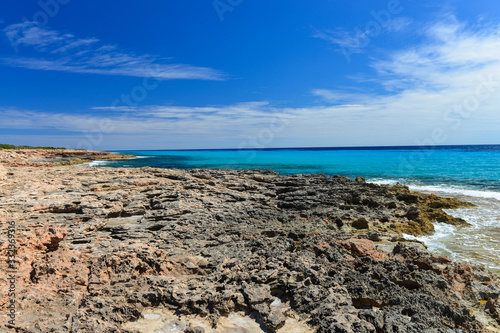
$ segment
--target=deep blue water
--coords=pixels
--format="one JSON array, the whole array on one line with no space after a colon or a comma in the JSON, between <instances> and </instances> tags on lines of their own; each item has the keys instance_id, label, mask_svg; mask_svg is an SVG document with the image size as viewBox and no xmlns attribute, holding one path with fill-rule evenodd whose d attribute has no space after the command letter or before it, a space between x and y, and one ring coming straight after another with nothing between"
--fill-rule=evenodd
<instances>
[{"instance_id":1,"label":"deep blue water","mask_svg":"<svg viewBox=\"0 0 500 333\"><path fill-rule=\"evenodd\" d=\"M182 169L203 168L255 169L274 170L282 174L303 173L323 173L329 175L341 174L350 177L360 176L373 180L395 180L410 184L433 185L450 185L489 190L500 191L500 145L490 145L488 146L441 146L430 149L424 149L413 147L318 148L246 150L205 150L151 151L123 151L121 152L142 157L138 159L112 162L106 165L113 167L138 167L147 166L163 168L178 168Z\"/></svg>"}]
</instances>

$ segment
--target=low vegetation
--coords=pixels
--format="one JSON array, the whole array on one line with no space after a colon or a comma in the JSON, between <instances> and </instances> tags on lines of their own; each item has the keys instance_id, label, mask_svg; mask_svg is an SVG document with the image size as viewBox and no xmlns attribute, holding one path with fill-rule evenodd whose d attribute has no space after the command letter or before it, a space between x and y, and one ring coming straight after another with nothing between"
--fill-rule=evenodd
<instances>
[{"instance_id":1,"label":"low vegetation","mask_svg":"<svg viewBox=\"0 0 500 333\"><path fill-rule=\"evenodd\" d=\"M17 145L4 144L0 144L0 149L12 149L16 150L27 149L37 149L50 150L65 149L67 148L59 147L41 147L39 146L35 147L23 145L15 146Z\"/></svg>"}]
</instances>

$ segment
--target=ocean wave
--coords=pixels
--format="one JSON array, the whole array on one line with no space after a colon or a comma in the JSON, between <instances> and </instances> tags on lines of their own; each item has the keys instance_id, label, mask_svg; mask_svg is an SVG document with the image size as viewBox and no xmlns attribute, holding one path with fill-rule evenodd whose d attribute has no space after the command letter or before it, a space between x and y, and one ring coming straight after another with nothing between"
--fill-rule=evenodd
<instances>
[{"instance_id":1,"label":"ocean wave","mask_svg":"<svg viewBox=\"0 0 500 333\"><path fill-rule=\"evenodd\" d=\"M448 248L445 244L451 239L455 237L457 230L455 226L441 222L437 222L432 225L434 225L434 232L432 235L418 236L414 236L406 234L403 234L404 238L411 240L417 240L423 242L428 248L432 252L438 252L453 258L455 255L453 251Z\"/></svg>"},{"instance_id":2,"label":"ocean wave","mask_svg":"<svg viewBox=\"0 0 500 333\"><path fill-rule=\"evenodd\" d=\"M374 183L380 185L394 185L401 182L400 180L388 179L378 178L375 178L371 179L367 179L367 182Z\"/></svg>"},{"instance_id":3,"label":"ocean wave","mask_svg":"<svg viewBox=\"0 0 500 333\"><path fill-rule=\"evenodd\" d=\"M483 190L475 189L469 189L455 186L451 185L408 185L411 190L428 192L449 194L461 196L473 197L482 198L495 199L500 201L500 192L494 191Z\"/></svg>"},{"instance_id":4,"label":"ocean wave","mask_svg":"<svg viewBox=\"0 0 500 333\"><path fill-rule=\"evenodd\" d=\"M456 196L463 196L480 198L487 199L495 199L500 201L500 192L488 190L476 189L461 187L454 185L439 184L435 185L428 185L411 183L411 181L407 179L402 180L392 179L375 178L367 180L369 182L381 185L394 185L400 183L408 186L411 190L425 192L430 192L438 194L444 194Z\"/></svg>"},{"instance_id":5,"label":"ocean wave","mask_svg":"<svg viewBox=\"0 0 500 333\"><path fill-rule=\"evenodd\" d=\"M97 161L93 161L87 164L88 167L96 167L105 165L109 163L109 161L99 160L95 160Z\"/></svg>"}]
</instances>

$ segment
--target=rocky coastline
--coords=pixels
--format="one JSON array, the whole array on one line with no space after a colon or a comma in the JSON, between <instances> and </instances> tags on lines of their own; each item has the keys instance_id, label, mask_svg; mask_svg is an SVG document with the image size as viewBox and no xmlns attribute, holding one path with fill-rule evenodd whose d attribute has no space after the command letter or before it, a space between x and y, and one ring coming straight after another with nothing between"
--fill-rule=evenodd
<instances>
[{"instance_id":1,"label":"rocky coastline","mask_svg":"<svg viewBox=\"0 0 500 333\"><path fill-rule=\"evenodd\" d=\"M447 215L443 210L469 205L459 200L412 192L403 185L382 186L341 176L309 175L282 176L271 171L192 170L73 167L77 162L109 158L128 158L109 153L78 151L0 151L0 278L1 332L372 332L500 332L500 278L482 268L429 253L423 244L405 239L403 233L416 235L432 233L434 220L458 225L468 222ZM12 302L15 306L14 320L8 307ZM18 250L13 256L9 251L13 242Z\"/></svg>"},{"instance_id":2,"label":"rocky coastline","mask_svg":"<svg viewBox=\"0 0 500 333\"><path fill-rule=\"evenodd\" d=\"M130 155L120 154L102 151L94 151L70 149L57 149L53 150L31 149L5 149L0 151L0 166L23 167L40 167L63 166L75 165L88 163L97 160L110 160L134 158L136 156Z\"/></svg>"}]
</instances>

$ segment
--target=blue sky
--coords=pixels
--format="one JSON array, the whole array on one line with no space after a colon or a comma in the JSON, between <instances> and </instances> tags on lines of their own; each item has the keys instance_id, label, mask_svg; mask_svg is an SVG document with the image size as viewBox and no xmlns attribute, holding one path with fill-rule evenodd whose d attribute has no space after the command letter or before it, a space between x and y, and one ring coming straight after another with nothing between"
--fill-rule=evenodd
<instances>
[{"instance_id":1,"label":"blue sky","mask_svg":"<svg viewBox=\"0 0 500 333\"><path fill-rule=\"evenodd\" d=\"M65 0L17 1L9 0L0 4L0 143L61 146L91 149L115 149L251 148L397 145L496 144L500 143L500 14L500 4L490 1L445 1L439 2L407 0L307 1L214 0L204 1L155 1L147 3L132 0L88 1Z\"/></svg>"}]
</instances>

